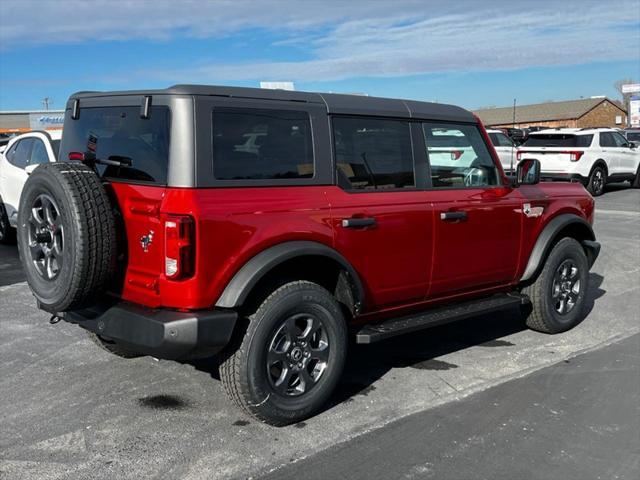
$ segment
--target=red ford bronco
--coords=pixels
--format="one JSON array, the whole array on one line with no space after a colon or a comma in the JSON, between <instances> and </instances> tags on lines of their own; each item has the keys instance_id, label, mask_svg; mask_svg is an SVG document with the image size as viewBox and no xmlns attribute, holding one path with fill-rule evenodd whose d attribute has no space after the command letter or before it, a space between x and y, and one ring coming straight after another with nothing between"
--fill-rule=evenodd
<instances>
[{"instance_id":1,"label":"red ford bronco","mask_svg":"<svg viewBox=\"0 0 640 480\"><path fill-rule=\"evenodd\" d=\"M76 93L67 102L59 163L40 166L30 176L20 200L18 241L23 267L40 308L86 329L98 346L123 357L150 355L171 360L218 355L223 386L235 403L252 416L278 426L308 418L325 403L340 380L350 335L359 343L368 343L478 314L519 305L529 327L547 333L563 332L582 320L590 268L600 251L592 229L594 201L579 183L539 183L540 165L536 160L523 159L513 180L506 177L481 122L466 110L448 105L358 96L219 87L179 85L164 90Z\"/></svg>"}]
</instances>

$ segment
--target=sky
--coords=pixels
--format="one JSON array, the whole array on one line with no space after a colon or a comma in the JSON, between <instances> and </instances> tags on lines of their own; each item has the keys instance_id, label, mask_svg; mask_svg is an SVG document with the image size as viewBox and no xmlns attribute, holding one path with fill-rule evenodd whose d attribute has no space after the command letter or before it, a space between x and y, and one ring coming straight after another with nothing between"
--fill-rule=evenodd
<instances>
[{"instance_id":1,"label":"sky","mask_svg":"<svg viewBox=\"0 0 640 480\"><path fill-rule=\"evenodd\" d=\"M293 81L297 90L350 93L451 103L470 109L521 104L603 95L616 99L620 97L613 83L626 77L640 83L640 0L456 0L343 0L306 1L184 0L1 0L0 5L0 110L41 109L43 97L49 97L51 109L63 109L69 95L79 90L117 90L161 88L180 83L258 87L260 81Z\"/></svg>"}]
</instances>

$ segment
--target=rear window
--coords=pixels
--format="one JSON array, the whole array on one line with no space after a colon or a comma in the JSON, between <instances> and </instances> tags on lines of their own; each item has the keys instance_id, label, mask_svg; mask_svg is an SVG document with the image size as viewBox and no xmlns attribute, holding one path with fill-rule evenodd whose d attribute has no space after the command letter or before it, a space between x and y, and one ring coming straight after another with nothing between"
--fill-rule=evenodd
<instances>
[{"instance_id":1,"label":"rear window","mask_svg":"<svg viewBox=\"0 0 640 480\"><path fill-rule=\"evenodd\" d=\"M94 154L98 160L115 160L131 164L121 166L108 166L97 164L98 173L104 178L117 181L126 181L165 185L167 181L169 146L170 112L167 106L152 106L150 118L146 119L140 118L140 106L130 107L107 107L81 108L79 120L71 119L69 110L65 119L63 138L59 158L66 161L70 152L81 152L86 154Z\"/></svg>"},{"instance_id":2,"label":"rear window","mask_svg":"<svg viewBox=\"0 0 640 480\"><path fill-rule=\"evenodd\" d=\"M231 109L221 108L213 110L213 169L215 178L219 180L255 180L312 178L314 174L313 149L310 120L307 112L284 110L250 109Z\"/></svg>"},{"instance_id":3,"label":"rear window","mask_svg":"<svg viewBox=\"0 0 640 480\"><path fill-rule=\"evenodd\" d=\"M589 147L591 144L593 139L593 135L554 134L531 134L522 146L527 147Z\"/></svg>"}]
</instances>

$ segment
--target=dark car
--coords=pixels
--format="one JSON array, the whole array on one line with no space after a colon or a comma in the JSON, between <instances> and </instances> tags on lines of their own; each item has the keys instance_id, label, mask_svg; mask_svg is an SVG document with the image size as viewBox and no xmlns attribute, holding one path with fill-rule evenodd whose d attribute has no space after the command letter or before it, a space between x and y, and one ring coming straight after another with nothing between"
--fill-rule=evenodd
<instances>
[{"instance_id":1,"label":"dark car","mask_svg":"<svg viewBox=\"0 0 640 480\"><path fill-rule=\"evenodd\" d=\"M532 329L550 333L562 332L582 321L590 269L600 250L592 229L594 201L579 183L539 183L540 165L535 159L520 162L516 180L507 180L483 126L473 114L456 106L360 96L186 85L160 90L74 94L67 103L60 157L65 163L42 165L30 175L20 201L18 242L27 279L41 309L87 330L97 345L121 357L149 354L159 358L184 359L217 354L222 382L231 400L251 416L275 425L286 425L314 414L326 403L340 380L350 339L367 344L446 322L516 306ZM446 154L428 154L433 145Z\"/></svg>"}]
</instances>

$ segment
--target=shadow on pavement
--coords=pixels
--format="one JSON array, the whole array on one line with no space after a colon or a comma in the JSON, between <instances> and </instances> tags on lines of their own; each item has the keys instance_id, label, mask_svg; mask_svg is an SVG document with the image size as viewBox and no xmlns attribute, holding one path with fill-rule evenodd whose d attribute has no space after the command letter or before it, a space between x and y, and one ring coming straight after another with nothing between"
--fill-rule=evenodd
<instances>
[{"instance_id":1,"label":"shadow on pavement","mask_svg":"<svg viewBox=\"0 0 640 480\"><path fill-rule=\"evenodd\" d=\"M18 254L17 246L13 245L0 245L0 287L26 281Z\"/></svg>"},{"instance_id":2,"label":"shadow on pavement","mask_svg":"<svg viewBox=\"0 0 640 480\"><path fill-rule=\"evenodd\" d=\"M344 373L341 381L325 410L343 402L347 402L356 395L366 395L375 389L374 383L393 368L410 368L432 370L447 370L457 368L457 365L437 359L438 357L475 346L490 348L514 347L518 345L500 338L522 331L527 328L520 310L518 308L472 318L397 337L370 345L351 344ZM585 306L585 317L593 310L596 301L606 293L601 287L603 280L601 275L590 273L590 284ZM198 370L209 373L213 378L219 380L216 357L188 362Z\"/></svg>"}]
</instances>

